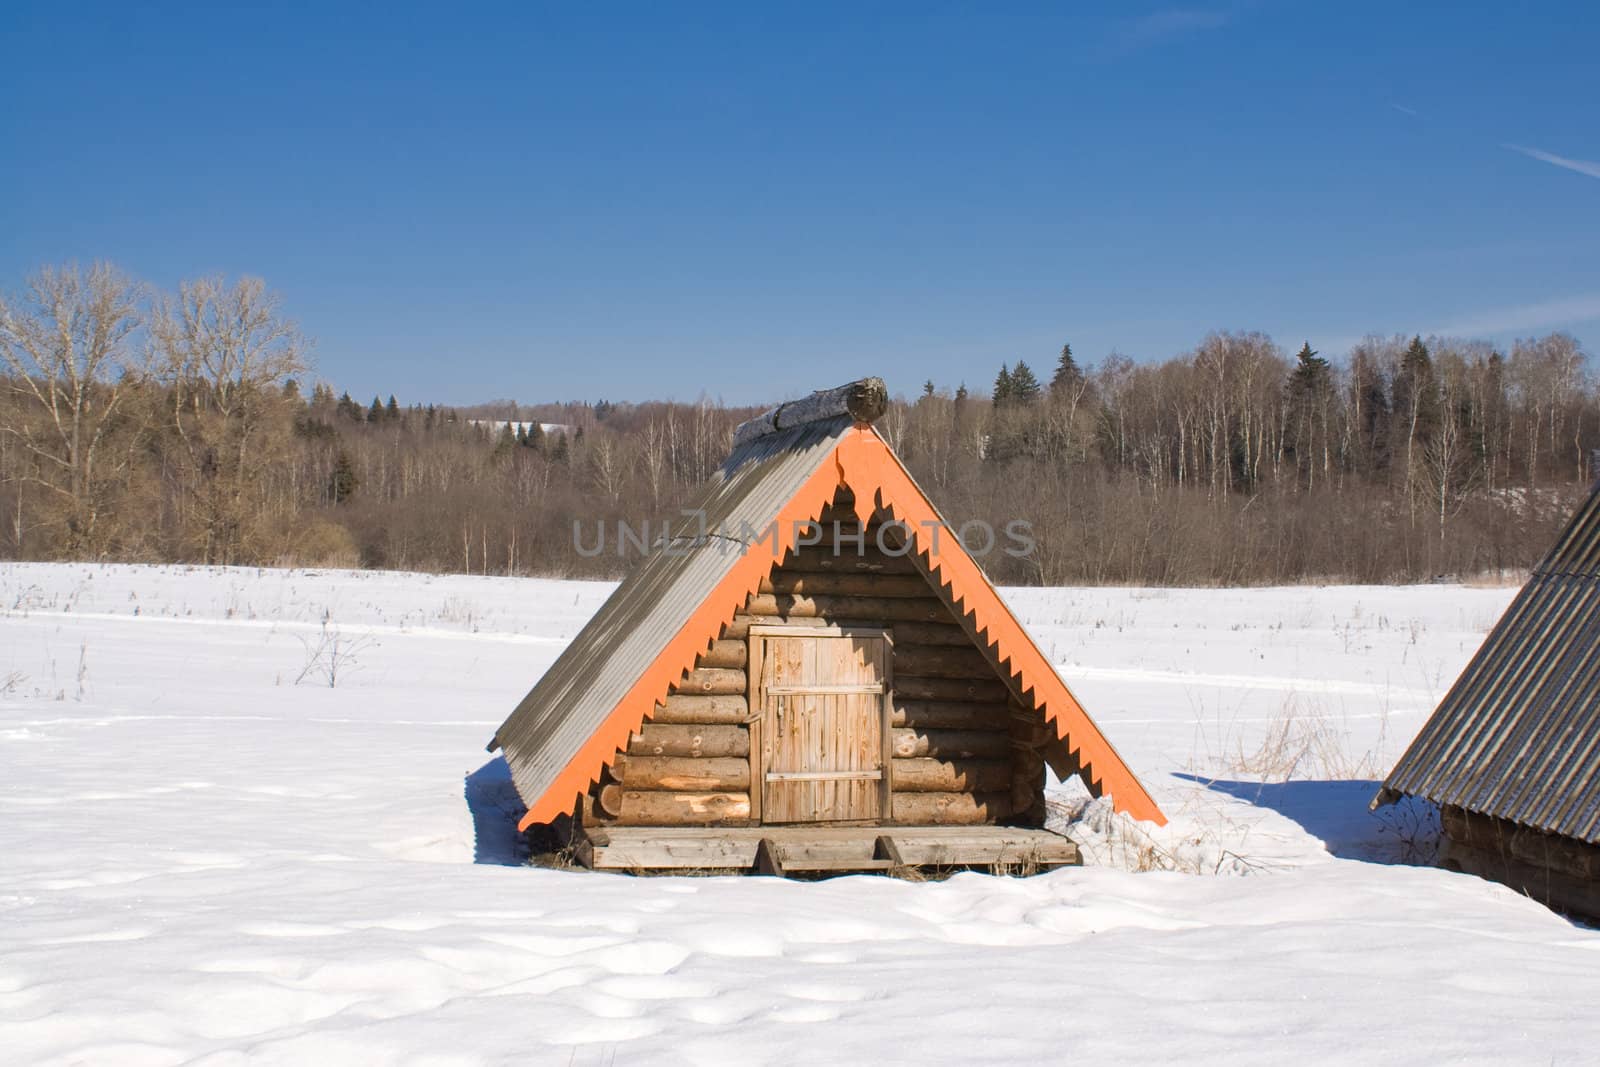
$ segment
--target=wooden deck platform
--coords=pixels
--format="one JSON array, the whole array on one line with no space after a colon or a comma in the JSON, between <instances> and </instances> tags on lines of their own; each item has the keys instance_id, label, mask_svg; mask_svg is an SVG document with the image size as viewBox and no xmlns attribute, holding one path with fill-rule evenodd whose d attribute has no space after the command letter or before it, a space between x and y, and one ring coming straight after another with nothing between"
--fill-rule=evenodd
<instances>
[{"instance_id":1,"label":"wooden deck platform","mask_svg":"<svg viewBox=\"0 0 1600 1067\"><path fill-rule=\"evenodd\" d=\"M986 826L885 826L835 827L795 826L715 827L591 827L581 831L576 843L578 859L587 867L611 871L740 870L776 875L889 871L900 869L988 868L1007 873L1027 873L1081 863L1077 846L1068 838L1045 830Z\"/></svg>"}]
</instances>

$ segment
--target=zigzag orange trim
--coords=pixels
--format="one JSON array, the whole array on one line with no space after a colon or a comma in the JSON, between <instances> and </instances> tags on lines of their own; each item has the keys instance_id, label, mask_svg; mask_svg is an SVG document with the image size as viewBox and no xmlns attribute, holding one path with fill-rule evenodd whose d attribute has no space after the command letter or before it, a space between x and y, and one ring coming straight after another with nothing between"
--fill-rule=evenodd
<instances>
[{"instance_id":1,"label":"zigzag orange trim","mask_svg":"<svg viewBox=\"0 0 1600 1067\"><path fill-rule=\"evenodd\" d=\"M1111 794L1114 809L1164 826L1166 818L1008 608L977 565L887 444L868 426L848 433L836 449L845 480L856 494L856 511L865 523L877 503L910 526L914 549L924 557L929 571L961 617L971 617L973 628L995 651L1004 669L1008 669L1078 761L1091 792Z\"/></svg>"},{"instance_id":2,"label":"zigzag orange trim","mask_svg":"<svg viewBox=\"0 0 1600 1067\"><path fill-rule=\"evenodd\" d=\"M854 491L856 512L865 524L877 506L886 508L912 527L914 544L960 615L972 617L976 632L986 640L1076 757L1092 789L1111 794L1115 810L1164 825L1167 820L1000 598L996 591L885 442L868 426L849 429L832 454L780 510L770 550L762 550L764 539L750 546L695 611L520 821L519 830L570 812L675 683L679 682L784 555L790 539L783 534L818 519L841 483ZM924 541L916 531L938 530Z\"/></svg>"},{"instance_id":3,"label":"zigzag orange trim","mask_svg":"<svg viewBox=\"0 0 1600 1067\"><path fill-rule=\"evenodd\" d=\"M609 764L667 694L670 687L681 680L743 604L784 555L798 526L817 520L833 497L843 475L835 452L834 462L824 462L778 513L770 552L763 549L764 538L748 547L622 699L519 822L520 831L574 811L579 798L597 782L602 769Z\"/></svg>"}]
</instances>

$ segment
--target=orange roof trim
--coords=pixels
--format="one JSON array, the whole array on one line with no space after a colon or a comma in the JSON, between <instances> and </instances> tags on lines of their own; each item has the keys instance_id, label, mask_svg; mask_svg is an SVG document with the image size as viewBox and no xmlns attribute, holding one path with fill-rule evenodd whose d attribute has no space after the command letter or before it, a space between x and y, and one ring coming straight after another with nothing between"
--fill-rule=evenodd
<instances>
[{"instance_id":1,"label":"orange roof trim","mask_svg":"<svg viewBox=\"0 0 1600 1067\"><path fill-rule=\"evenodd\" d=\"M824 463L778 513L777 530L792 530L818 519L840 485L847 485L855 495L857 514L865 523L880 506L911 527L914 547L956 611L986 641L1064 741L1096 792L1110 793L1115 810L1165 825L1164 815L1083 709L886 443L870 426L856 425L841 438L830 463ZM651 664L518 824L521 830L569 812L677 682L681 680L788 550L782 536L753 543ZM940 531L925 540L918 531Z\"/></svg>"}]
</instances>

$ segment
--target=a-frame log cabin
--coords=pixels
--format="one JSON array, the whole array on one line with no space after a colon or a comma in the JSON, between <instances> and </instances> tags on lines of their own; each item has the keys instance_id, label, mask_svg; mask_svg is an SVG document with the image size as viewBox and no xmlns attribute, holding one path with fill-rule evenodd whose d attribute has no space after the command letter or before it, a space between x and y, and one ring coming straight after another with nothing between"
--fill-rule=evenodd
<instances>
[{"instance_id":1,"label":"a-frame log cabin","mask_svg":"<svg viewBox=\"0 0 1600 1067\"><path fill-rule=\"evenodd\" d=\"M777 408L737 428L731 453L693 518L645 557L502 725L489 747L502 749L527 812L520 826L570 821L581 860L605 868L757 868L771 872L933 865L1058 865L1078 858L1069 840L1042 830L1046 763L1137 818L1164 822L1161 812L1081 707L872 424L887 408L885 384L871 377Z\"/></svg>"}]
</instances>

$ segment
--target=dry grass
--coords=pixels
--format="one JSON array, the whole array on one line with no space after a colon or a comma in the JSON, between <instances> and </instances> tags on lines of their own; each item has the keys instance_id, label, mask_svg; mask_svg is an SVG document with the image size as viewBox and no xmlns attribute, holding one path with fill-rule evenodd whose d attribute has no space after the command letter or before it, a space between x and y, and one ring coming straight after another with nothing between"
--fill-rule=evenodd
<instances>
[{"instance_id":1,"label":"dry grass","mask_svg":"<svg viewBox=\"0 0 1600 1067\"><path fill-rule=\"evenodd\" d=\"M1401 864L1431 866L1439 861L1444 841L1438 808L1429 802L1406 797L1373 813L1378 823L1378 832L1389 858Z\"/></svg>"},{"instance_id":2,"label":"dry grass","mask_svg":"<svg viewBox=\"0 0 1600 1067\"><path fill-rule=\"evenodd\" d=\"M1037 849L1030 849L1014 858L1003 858L992 865L992 873L998 876L1017 877L1031 877L1044 869L1041 865Z\"/></svg>"},{"instance_id":3,"label":"dry grass","mask_svg":"<svg viewBox=\"0 0 1600 1067\"><path fill-rule=\"evenodd\" d=\"M1136 820L1114 811L1108 801L1091 799L1086 795L1068 798L1049 797L1047 826L1078 842L1086 863L1114 867L1137 872L1166 871L1196 875L1243 875L1263 869L1263 865L1243 856L1236 847L1247 835L1247 830L1216 812L1208 812L1204 818L1176 819L1156 835ZM1188 830L1175 829L1181 822Z\"/></svg>"},{"instance_id":4,"label":"dry grass","mask_svg":"<svg viewBox=\"0 0 1600 1067\"><path fill-rule=\"evenodd\" d=\"M1279 714L1268 726L1266 735L1254 750L1247 753L1239 742L1226 769L1233 773L1258 777L1263 781L1287 781L1296 777L1336 780L1374 778L1380 775L1377 754L1388 726L1385 715L1377 747L1352 757L1347 746L1348 732L1332 719L1314 710L1308 711L1297 697L1291 696L1284 702Z\"/></svg>"},{"instance_id":5,"label":"dry grass","mask_svg":"<svg viewBox=\"0 0 1600 1067\"><path fill-rule=\"evenodd\" d=\"M1211 729L1196 727L1196 752L1190 758L1185 769L1203 775L1229 774L1266 782L1284 782L1292 779L1333 780L1381 778L1384 769L1383 752L1388 730L1389 709L1386 702L1379 712L1378 735L1373 746L1358 754L1351 753L1349 721L1345 716L1328 712L1320 701L1309 701L1294 693L1286 698L1261 732L1259 720L1235 718L1227 723L1219 716Z\"/></svg>"}]
</instances>

